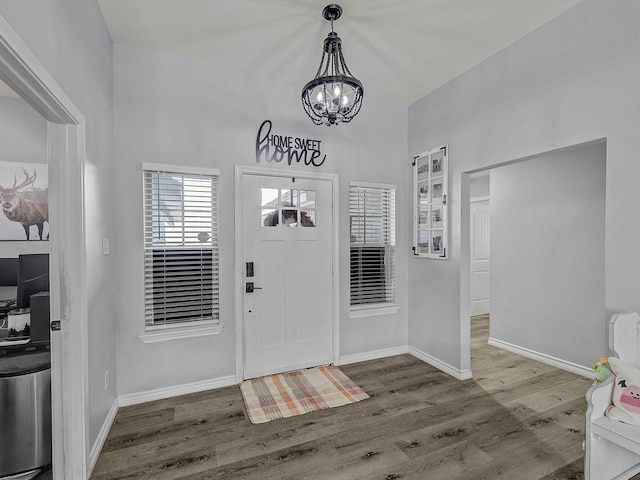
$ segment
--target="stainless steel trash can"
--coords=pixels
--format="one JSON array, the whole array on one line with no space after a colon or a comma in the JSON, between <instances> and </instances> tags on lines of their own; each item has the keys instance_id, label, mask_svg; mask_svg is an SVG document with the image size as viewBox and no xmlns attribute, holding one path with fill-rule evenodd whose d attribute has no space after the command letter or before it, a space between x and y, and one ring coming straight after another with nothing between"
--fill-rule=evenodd
<instances>
[{"instance_id":1,"label":"stainless steel trash can","mask_svg":"<svg viewBox=\"0 0 640 480\"><path fill-rule=\"evenodd\" d=\"M26 352L0 357L0 478L10 475L28 471L51 464L51 385L50 352Z\"/></svg>"}]
</instances>

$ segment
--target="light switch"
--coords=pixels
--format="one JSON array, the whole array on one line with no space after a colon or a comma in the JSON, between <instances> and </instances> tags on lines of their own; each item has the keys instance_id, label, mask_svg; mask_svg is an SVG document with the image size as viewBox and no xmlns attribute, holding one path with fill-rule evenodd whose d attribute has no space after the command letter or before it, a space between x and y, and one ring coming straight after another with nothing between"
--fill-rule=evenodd
<instances>
[{"instance_id":1,"label":"light switch","mask_svg":"<svg viewBox=\"0 0 640 480\"><path fill-rule=\"evenodd\" d=\"M102 241L102 249L103 255L109 255L109 239L107 238L103 238Z\"/></svg>"}]
</instances>

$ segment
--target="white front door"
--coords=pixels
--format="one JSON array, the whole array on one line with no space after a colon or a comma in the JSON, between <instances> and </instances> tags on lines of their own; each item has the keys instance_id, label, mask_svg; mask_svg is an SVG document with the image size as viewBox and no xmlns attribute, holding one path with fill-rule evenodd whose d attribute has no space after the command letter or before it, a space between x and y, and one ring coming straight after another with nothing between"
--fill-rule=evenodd
<instances>
[{"instance_id":1,"label":"white front door","mask_svg":"<svg viewBox=\"0 0 640 480\"><path fill-rule=\"evenodd\" d=\"M471 229L471 316L477 315L488 314L490 310L490 214L488 201L470 203Z\"/></svg>"},{"instance_id":2,"label":"white front door","mask_svg":"<svg viewBox=\"0 0 640 480\"><path fill-rule=\"evenodd\" d=\"M333 206L332 181L260 175L244 173L242 177L243 300L244 340L244 379L326 364L333 363Z\"/></svg>"}]
</instances>

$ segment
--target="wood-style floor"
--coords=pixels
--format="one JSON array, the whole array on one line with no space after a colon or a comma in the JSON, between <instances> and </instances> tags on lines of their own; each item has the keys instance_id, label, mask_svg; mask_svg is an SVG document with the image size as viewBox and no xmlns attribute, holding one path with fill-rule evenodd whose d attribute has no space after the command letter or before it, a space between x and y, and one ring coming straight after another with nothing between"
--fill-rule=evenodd
<instances>
[{"instance_id":1,"label":"wood-style floor","mask_svg":"<svg viewBox=\"0 0 640 480\"><path fill-rule=\"evenodd\" d=\"M473 380L459 381L409 355L403 355L344 366L342 370L372 397L355 404L253 426L245 417L240 390L236 386L123 408L118 413L91 479L179 479L188 480L223 479L329 479L333 480L456 479L490 480L583 479L585 393L591 384L590 380L487 345L488 317L475 317L472 322L472 360Z\"/></svg>"}]
</instances>

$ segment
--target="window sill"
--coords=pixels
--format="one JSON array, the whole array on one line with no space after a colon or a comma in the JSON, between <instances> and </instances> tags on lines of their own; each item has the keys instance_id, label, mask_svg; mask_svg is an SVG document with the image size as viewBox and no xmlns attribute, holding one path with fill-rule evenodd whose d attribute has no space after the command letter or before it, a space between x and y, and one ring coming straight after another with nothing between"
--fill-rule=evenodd
<instances>
[{"instance_id":1,"label":"window sill","mask_svg":"<svg viewBox=\"0 0 640 480\"><path fill-rule=\"evenodd\" d=\"M349 318L360 318L374 316L394 314L398 312L399 308L398 306L391 304L380 304L378 305L374 305L363 307L352 307L349 313Z\"/></svg>"},{"instance_id":2,"label":"window sill","mask_svg":"<svg viewBox=\"0 0 640 480\"><path fill-rule=\"evenodd\" d=\"M152 327L138 336L144 343L152 343L197 337L220 334L224 325L217 323L206 323L208 324L185 325L165 327Z\"/></svg>"}]
</instances>

